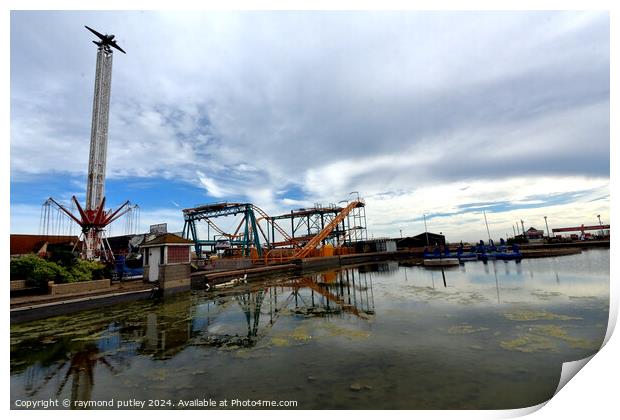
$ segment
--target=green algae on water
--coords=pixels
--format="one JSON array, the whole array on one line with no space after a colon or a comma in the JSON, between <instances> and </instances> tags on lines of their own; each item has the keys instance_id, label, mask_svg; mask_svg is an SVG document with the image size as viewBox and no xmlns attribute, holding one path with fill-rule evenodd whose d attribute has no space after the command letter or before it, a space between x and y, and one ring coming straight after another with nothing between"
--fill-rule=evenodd
<instances>
[{"instance_id":1,"label":"green algae on water","mask_svg":"<svg viewBox=\"0 0 620 420\"><path fill-rule=\"evenodd\" d=\"M577 320L582 318L577 317L573 317L565 315L561 315L552 313L545 310L514 310L516 311L502 313L504 316L510 320L515 321L526 321L549 320Z\"/></svg>"},{"instance_id":2,"label":"green algae on water","mask_svg":"<svg viewBox=\"0 0 620 420\"><path fill-rule=\"evenodd\" d=\"M502 341L500 342L500 346L506 350L524 352L524 353L541 352L557 352L557 349L553 342L548 338L530 334L526 335L523 335L512 340Z\"/></svg>"},{"instance_id":3,"label":"green algae on water","mask_svg":"<svg viewBox=\"0 0 620 420\"><path fill-rule=\"evenodd\" d=\"M470 334L474 333L488 330L488 328L482 327L475 327L471 325L467 324L463 324L459 325L452 326L446 331L450 334Z\"/></svg>"},{"instance_id":4,"label":"green algae on water","mask_svg":"<svg viewBox=\"0 0 620 420\"><path fill-rule=\"evenodd\" d=\"M538 290L538 289L531 292L531 295L536 297L540 299L541 300L549 300L553 297L557 297L563 295L561 294L562 293L543 290Z\"/></svg>"},{"instance_id":5,"label":"green algae on water","mask_svg":"<svg viewBox=\"0 0 620 420\"><path fill-rule=\"evenodd\" d=\"M285 338L277 337L272 337L271 339L271 343L275 346L280 347L290 346L290 342Z\"/></svg>"},{"instance_id":6,"label":"green algae on water","mask_svg":"<svg viewBox=\"0 0 620 420\"><path fill-rule=\"evenodd\" d=\"M526 331L513 340L500 341L500 346L506 350L519 351L528 353L535 352L557 352L557 341L563 342L571 348L582 349L592 349L596 347L596 343L591 340L583 339L570 336L564 328L556 325L545 324L545 325L522 326L521 329Z\"/></svg>"},{"instance_id":7,"label":"green algae on water","mask_svg":"<svg viewBox=\"0 0 620 420\"><path fill-rule=\"evenodd\" d=\"M593 340L582 339L570 336L564 328L554 325L536 325L528 328L528 331L537 335L551 337L559 339L567 343L571 348L586 349L594 348L596 345Z\"/></svg>"}]
</instances>

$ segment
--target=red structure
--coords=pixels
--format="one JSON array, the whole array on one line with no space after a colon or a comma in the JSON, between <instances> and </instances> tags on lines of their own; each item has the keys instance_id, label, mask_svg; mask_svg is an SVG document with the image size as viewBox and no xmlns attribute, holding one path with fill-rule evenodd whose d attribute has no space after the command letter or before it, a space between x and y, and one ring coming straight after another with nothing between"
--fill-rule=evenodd
<instances>
[{"instance_id":1,"label":"red structure","mask_svg":"<svg viewBox=\"0 0 620 420\"><path fill-rule=\"evenodd\" d=\"M610 230L610 225L594 225L586 226L582 224L581 226L575 227L556 228L552 229L552 233L573 232L581 232L581 235L585 237L585 231L593 231L597 230L601 231L606 230Z\"/></svg>"},{"instance_id":2,"label":"red structure","mask_svg":"<svg viewBox=\"0 0 620 420\"><path fill-rule=\"evenodd\" d=\"M110 246L106 246L104 234L105 227L112 223L126 213L131 209L129 201L127 201L116 210L104 210L105 202L105 196L99 205L93 209L83 209L74 195L72 199L79 213L77 216L50 197L49 200L55 204L58 208L73 220L81 227L84 244L82 254L83 257L89 259L102 259L107 260L112 258Z\"/></svg>"}]
</instances>

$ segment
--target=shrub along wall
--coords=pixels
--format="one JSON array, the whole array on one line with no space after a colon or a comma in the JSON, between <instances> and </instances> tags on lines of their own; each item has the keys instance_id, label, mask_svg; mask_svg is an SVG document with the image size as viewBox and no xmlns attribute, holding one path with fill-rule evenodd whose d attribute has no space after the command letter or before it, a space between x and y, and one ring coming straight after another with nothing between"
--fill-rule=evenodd
<instances>
[{"instance_id":1,"label":"shrub along wall","mask_svg":"<svg viewBox=\"0 0 620 420\"><path fill-rule=\"evenodd\" d=\"M68 260L64 258L56 262L43 259L33 254L12 259L10 265L10 276L11 280L26 280L28 287L46 287L48 281L53 281L58 284L79 282L92 280L105 279L107 272L106 266L101 263L93 261L88 261L75 258Z\"/></svg>"}]
</instances>

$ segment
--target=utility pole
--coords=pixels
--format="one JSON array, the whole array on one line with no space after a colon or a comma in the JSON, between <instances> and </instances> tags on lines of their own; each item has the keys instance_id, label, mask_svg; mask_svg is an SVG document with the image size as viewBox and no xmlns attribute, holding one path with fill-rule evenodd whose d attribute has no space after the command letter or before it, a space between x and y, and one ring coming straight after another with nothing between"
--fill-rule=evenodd
<instances>
[{"instance_id":1,"label":"utility pole","mask_svg":"<svg viewBox=\"0 0 620 420\"><path fill-rule=\"evenodd\" d=\"M491 241L490 234L488 225L485 211L483 209L484 220L485 218L485 223L487 231L488 237L489 242L488 242L490 245Z\"/></svg>"},{"instance_id":2,"label":"utility pole","mask_svg":"<svg viewBox=\"0 0 620 420\"><path fill-rule=\"evenodd\" d=\"M428 231L426 221L425 213L423 213L424 223L425 227L426 245L429 246Z\"/></svg>"}]
</instances>

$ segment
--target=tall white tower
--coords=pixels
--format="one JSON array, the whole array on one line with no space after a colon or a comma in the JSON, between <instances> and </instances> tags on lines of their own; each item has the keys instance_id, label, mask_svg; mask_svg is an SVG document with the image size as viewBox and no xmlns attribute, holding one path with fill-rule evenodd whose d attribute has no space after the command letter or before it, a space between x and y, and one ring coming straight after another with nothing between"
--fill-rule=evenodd
<instances>
[{"instance_id":1,"label":"tall white tower","mask_svg":"<svg viewBox=\"0 0 620 420\"><path fill-rule=\"evenodd\" d=\"M109 112L113 53L107 46L101 45L98 49L97 54L93 106L88 175L86 197L86 210L93 210L99 206L105 194L105 179L107 148Z\"/></svg>"},{"instance_id":2,"label":"tall white tower","mask_svg":"<svg viewBox=\"0 0 620 420\"><path fill-rule=\"evenodd\" d=\"M86 26L86 28L98 37L100 41L92 41L98 46L97 53L90 148L85 209L81 207L75 196L71 197L79 213L75 215L50 197L50 200L76 222L80 225L82 232L81 236L83 245L82 256L87 259L105 259L109 260L113 258L109 245L106 250L105 228L116 219L131 210L128 200L116 210L105 210L105 198L104 193L106 165L109 115L113 53L111 47L125 53L125 51L117 45L113 35L104 35Z\"/></svg>"}]
</instances>

